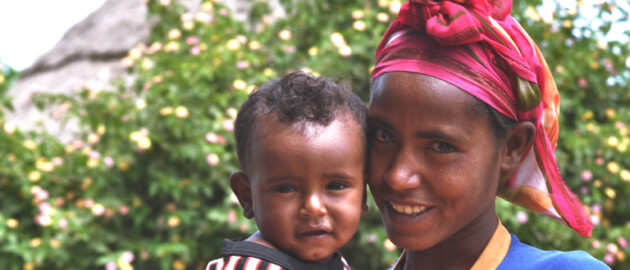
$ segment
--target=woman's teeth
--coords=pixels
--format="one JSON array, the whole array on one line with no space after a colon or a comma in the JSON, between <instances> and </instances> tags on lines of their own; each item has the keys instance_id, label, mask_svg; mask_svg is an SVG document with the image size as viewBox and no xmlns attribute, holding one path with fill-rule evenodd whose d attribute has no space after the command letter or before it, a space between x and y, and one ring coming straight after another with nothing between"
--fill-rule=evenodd
<instances>
[{"instance_id":1,"label":"woman's teeth","mask_svg":"<svg viewBox=\"0 0 630 270\"><path fill-rule=\"evenodd\" d=\"M411 215L417 215L421 213L426 210L427 206L414 206L397 204L390 202L390 203L392 207L396 212Z\"/></svg>"}]
</instances>

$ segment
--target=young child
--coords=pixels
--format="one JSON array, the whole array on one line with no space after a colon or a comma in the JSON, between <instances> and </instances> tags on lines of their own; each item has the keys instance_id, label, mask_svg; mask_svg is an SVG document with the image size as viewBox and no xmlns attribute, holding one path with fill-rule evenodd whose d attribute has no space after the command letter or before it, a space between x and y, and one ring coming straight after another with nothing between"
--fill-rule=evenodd
<instances>
[{"instance_id":1,"label":"young child","mask_svg":"<svg viewBox=\"0 0 630 270\"><path fill-rule=\"evenodd\" d=\"M337 250L351 239L356 231L361 215L367 211L364 178L367 146L366 135L366 106L354 93L322 77L314 77L301 72L294 72L267 84L251 94L242 106L235 123L235 131L237 150L241 171L233 173L230 178L230 186L240 202L245 217L255 219L259 231L247 237L234 240L224 240L220 258L212 261L207 265L206 270L223 269L351 269Z\"/></svg>"}]
</instances>

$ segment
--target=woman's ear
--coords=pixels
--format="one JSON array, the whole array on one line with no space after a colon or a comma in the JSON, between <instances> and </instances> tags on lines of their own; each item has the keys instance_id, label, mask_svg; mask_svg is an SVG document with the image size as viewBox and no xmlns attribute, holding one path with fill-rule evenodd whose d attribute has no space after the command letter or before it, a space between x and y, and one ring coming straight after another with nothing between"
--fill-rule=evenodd
<instances>
[{"instance_id":1,"label":"woman's ear","mask_svg":"<svg viewBox=\"0 0 630 270\"><path fill-rule=\"evenodd\" d=\"M508 177L518 167L522 159L530 150L536 134L536 129L533 123L528 121L524 121L518 123L507 131L506 136L504 141L506 149L503 153L504 153L503 159L501 163L501 169Z\"/></svg>"},{"instance_id":2,"label":"woman's ear","mask_svg":"<svg viewBox=\"0 0 630 270\"><path fill-rule=\"evenodd\" d=\"M249 180L247 176L242 172L237 171L232 173L230 177L230 186L232 190L236 196L243 210L243 214L246 218L250 219L254 217L252 196L251 185Z\"/></svg>"}]
</instances>

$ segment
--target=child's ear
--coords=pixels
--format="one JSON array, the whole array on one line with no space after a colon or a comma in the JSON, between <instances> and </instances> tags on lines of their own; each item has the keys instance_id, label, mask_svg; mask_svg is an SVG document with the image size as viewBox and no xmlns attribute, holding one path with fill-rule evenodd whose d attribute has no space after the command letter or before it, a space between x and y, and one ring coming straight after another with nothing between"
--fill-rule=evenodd
<instances>
[{"instance_id":1,"label":"child's ear","mask_svg":"<svg viewBox=\"0 0 630 270\"><path fill-rule=\"evenodd\" d=\"M524 121L518 123L507 131L505 140L504 141L505 151L501 151L504 155L501 164L501 169L504 173L505 178L509 177L519 165L522 159L530 150L536 134L536 129L533 123L528 121Z\"/></svg>"},{"instance_id":2,"label":"child's ear","mask_svg":"<svg viewBox=\"0 0 630 270\"><path fill-rule=\"evenodd\" d=\"M236 196L243 210L243 214L246 218L250 219L254 217L252 195L251 186L248 177L243 173L238 171L232 173L230 177L230 186L232 190Z\"/></svg>"},{"instance_id":3,"label":"child's ear","mask_svg":"<svg viewBox=\"0 0 630 270\"><path fill-rule=\"evenodd\" d=\"M369 208L367 202L367 185L364 185L362 201L361 210L361 215L365 214L368 212Z\"/></svg>"}]
</instances>

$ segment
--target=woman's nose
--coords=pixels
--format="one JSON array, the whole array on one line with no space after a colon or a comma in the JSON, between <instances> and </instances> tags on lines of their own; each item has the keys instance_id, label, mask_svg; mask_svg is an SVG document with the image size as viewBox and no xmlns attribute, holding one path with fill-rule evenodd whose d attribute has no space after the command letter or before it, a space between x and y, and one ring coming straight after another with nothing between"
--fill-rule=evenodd
<instances>
[{"instance_id":1,"label":"woman's nose","mask_svg":"<svg viewBox=\"0 0 630 270\"><path fill-rule=\"evenodd\" d=\"M309 194L305 199L304 205L301 210L301 216L310 217L326 216L327 211L321 194Z\"/></svg>"},{"instance_id":2,"label":"woman's nose","mask_svg":"<svg viewBox=\"0 0 630 270\"><path fill-rule=\"evenodd\" d=\"M418 169L417 159L410 152L400 151L391 161L390 165L384 176L385 183L393 190L404 190L417 188L421 183L421 178Z\"/></svg>"}]
</instances>

